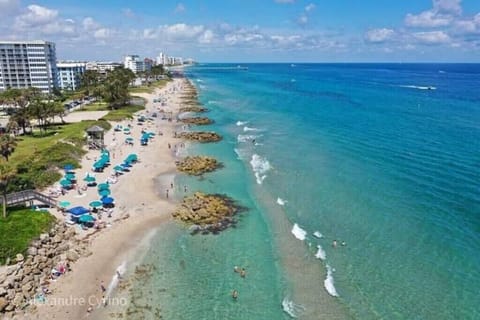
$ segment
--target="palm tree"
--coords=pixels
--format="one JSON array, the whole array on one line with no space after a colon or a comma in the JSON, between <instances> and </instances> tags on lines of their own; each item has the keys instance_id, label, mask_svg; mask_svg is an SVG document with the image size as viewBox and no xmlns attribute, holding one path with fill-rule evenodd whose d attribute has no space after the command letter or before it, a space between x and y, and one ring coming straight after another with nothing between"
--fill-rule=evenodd
<instances>
[{"instance_id":1,"label":"palm tree","mask_svg":"<svg viewBox=\"0 0 480 320\"><path fill-rule=\"evenodd\" d=\"M9 157L13 152L17 143L16 142L15 138L11 137L9 134L5 134L0 137L0 155L5 158L7 162Z\"/></svg>"},{"instance_id":2,"label":"palm tree","mask_svg":"<svg viewBox=\"0 0 480 320\"><path fill-rule=\"evenodd\" d=\"M0 161L0 191L2 196L3 210L3 218L5 219L7 216L7 189L10 182L15 176L16 175L16 171L14 168L4 161Z\"/></svg>"}]
</instances>

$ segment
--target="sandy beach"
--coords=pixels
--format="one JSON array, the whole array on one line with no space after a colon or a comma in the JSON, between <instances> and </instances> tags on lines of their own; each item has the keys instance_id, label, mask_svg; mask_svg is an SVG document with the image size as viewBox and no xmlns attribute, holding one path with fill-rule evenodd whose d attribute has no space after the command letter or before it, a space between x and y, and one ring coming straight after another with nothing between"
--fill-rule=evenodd
<instances>
[{"instance_id":1,"label":"sandy beach","mask_svg":"<svg viewBox=\"0 0 480 320\"><path fill-rule=\"evenodd\" d=\"M107 287L116 275L117 268L122 264L129 263L134 256L137 249L149 234L162 222L169 221L174 204L171 200L174 189L170 188L175 172L175 160L174 147L180 140L173 138L175 129L178 124L174 121L162 120L160 117L151 122L141 126L134 121L124 121L119 124L126 126L131 123L131 135L135 140L133 147L124 143L126 136L122 131L116 133L113 129L105 133L105 144L110 152L112 165L103 172L94 174L98 183L104 182L113 172L112 168L129 154L134 153L138 154L139 162L132 167L130 171L118 177L118 182L111 185L111 195L115 200L115 207L111 217L102 217L108 226L96 232L82 230L76 225L77 237L87 237L91 254L87 257L82 257L72 265L72 271L65 274L49 287L53 293L47 296L47 303L37 305L37 309L33 314L29 315L31 319L81 319L87 316L95 318L95 311L102 300L101 284ZM167 113L177 114L180 105L181 85L187 79L177 78L151 94L137 94L147 99L146 109L139 114L151 114L163 110ZM72 190L57 200L70 202L72 207L81 205L87 207L90 202L98 199L97 187L90 187L85 191L79 192ZM81 167L75 171L80 185L87 172L92 173L92 165L101 152L97 150L90 150L82 160ZM154 132L156 137L149 142L148 146L141 146L139 142L142 129ZM166 105L162 106L153 103L153 98L160 96L166 98ZM60 219L66 219L60 212L53 213ZM86 313L89 305L93 308L92 314ZM80 118L83 112L78 112L74 115ZM169 188L170 199L165 198Z\"/></svg>"}]
</instances>

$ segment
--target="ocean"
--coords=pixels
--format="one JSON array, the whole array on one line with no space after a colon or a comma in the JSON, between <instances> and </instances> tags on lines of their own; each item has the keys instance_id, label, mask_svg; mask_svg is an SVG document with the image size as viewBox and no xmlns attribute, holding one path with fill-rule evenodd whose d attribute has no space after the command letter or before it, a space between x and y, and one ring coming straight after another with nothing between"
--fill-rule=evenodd
<instances>
[{"instance_id":1,"label":"ocean","mask_svg":"<svg viewBox=\"0 0 480 320\"><path fill-rule=\"evenodd\" d=\"M240 215L238 226L217 235L190 235L186 227L176 222L161 226L154 236L142 262L154 267L148 278L136 283L135 289L142 304L158 306L163 319L456 319L479 319L480 249L480 64L241 64L201 64L186 69L186 74L198 88L200 102L210 110L206 115L215 120L215 124L199 128L216 131L224 137L222 142L214 144L189 144L187 153L215 156L225 167L200 179L179 175L175 179L178 199L184 195L182 186L187 185L189 193L199 190L230 195L249 210ZM244 267L248 273L244 279L233 271L234 266ZM235 302L231 297L232 290L238 290L239 297ZM146 319L155 319L156 315L147 313Z\"/></svg>"}]
</instances>

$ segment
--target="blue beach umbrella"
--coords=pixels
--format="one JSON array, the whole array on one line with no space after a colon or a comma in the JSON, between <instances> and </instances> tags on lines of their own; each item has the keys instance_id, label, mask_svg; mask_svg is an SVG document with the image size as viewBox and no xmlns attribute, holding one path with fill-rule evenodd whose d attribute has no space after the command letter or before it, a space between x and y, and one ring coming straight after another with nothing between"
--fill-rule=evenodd
<instances>
[{"instance_id":1,"label":"blue beach umbrella","mask_svg":"<svg viewBox=\"0 0 480 320\"><path fill-rule=\"evenodd\" d=\"M67 172L70 171L74 169L74 166L71 164L67 164L64 166L64 170Z\"/></svg>"},{"instance_id":2,"label":"blue beach umbrella","mask_svg":"<svg viewBox=\"0 0 480 320\"><path fill-rule=\"evenodd\" d=\"M77 206L77 207L72 208L68 210L68 212L75 216L79 216L87 213L90 211L86 208L81 206Z\"/></svg>"},{"instance_id":3,"label":"blue beach umbrella","mask_svg":"<svg viewBox=\"0 0 480 320\"><path fill-rule=\"evenodd\" d=\"M114 202L114 198L110 197L103 197L101 200L104 205L113 204Z\"/></svg>"}]
</instances>

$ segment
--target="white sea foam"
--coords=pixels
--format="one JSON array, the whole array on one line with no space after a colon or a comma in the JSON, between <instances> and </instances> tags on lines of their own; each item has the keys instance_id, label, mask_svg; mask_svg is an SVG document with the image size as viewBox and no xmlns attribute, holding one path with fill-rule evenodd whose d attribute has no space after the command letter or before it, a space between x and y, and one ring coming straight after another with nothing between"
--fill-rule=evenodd
<instances>
[{"instance_id":1,"label":"white sea foam","mask_svg":"<svg viewBox=\"0 0 480 320\"><path fill-rule=\"evenodd\" d=\"M202 79L198 79L195 81L199 82L203 82L203 80Z\"/></svg>"},{"instance_id":2,"label":"white sea foam","mask_svg":"<svg viewBox=\"0 0 480 320\"><path fill-rule=\"evenodd\" d=\"M313 234L313 236L316 236L314 237L321 239L319 238L323 238L323 236L319 231L315 231Z\"/></svg>"},{"instance_id":3,"label":"white sea foam","mask_svg":"<svg viewBox=\"0 0 480 320\"><path fill-rule=\"evenodd\" d=\"M335 287L334 284L333 274L334 270L331 266L327 264L326 266L327 268L327 276L325 280L324 281L324 286L326 290L331 296L338 297L339 295L337 292Z\"/></svg>"},{"instance_id":4,"label":"white sea foam","mask_svg":"<svg viewBox=\"0 0 480 320\"><path fill-rule=\"evenodd\" d=\"M285 200L278 197L277 200L277 204L280 204L278 205L284 206L288 201Z\"/></svg>"},{"instance_id":5,"label":"white sea foam","mask_svg":"<svg viewBox=\"0 0 480 320\"><path fill-rule=\"evenodd\" d=\"M118 274L120 274L120 276L124 275L124 274L126 271L127 262L125 261L117 267L116 272L109 284L105 294L106 297L109 297L113 291L118 285L120 279L119 278Z\"/></svg>"},{"instance_id":6,"label":"white sea foam","mask_svg":"<svg viewBox=\"0 0 480 320\"><path fill-rule=\"evenodd\" d=\"M400 87L416 89L421 90L436 90L436 87L432 86L424 86L408 85L401 85Z\"/></svg>"},{"instance_id":7,"label":"white sea foam","mask_svg":"<svg viewBox=\"0 0 480 320\"><path fill-rule=\"evenodd\" d=\"M325 260L326 258L326 253L321 246L322 245L317 245L317 249L318 249L315 255L316 258L318 259Z\"/></svg>"},{"instance_id":8,"label":"white sea foam","mask_svg":"<svg viewBox=\"0 0 480 320\"><path fill-rule=\"evenodd\" d=\"M296 318L302 313L306 310L304 306L299 304L295 304L292 300L290 300L286 297L285 297L282 302L282 307L283 311L293 318Z\"/></svg>"},{"instance_id":9,"label":"white sea foam","mask_svg":"<svg viewBox=\"0 0 480 320\"><path fill-rule=\"evenodd\" d=\"M241 134L237 136L237 141L240 142L251 142L251 141L260 137L262 136L260 135L243 135Z\"/></svg>"},{"instance_id":10,"label":"white sea foam","mask_svg":"<svg viewBox=\"0 0 480 320\"><path fill-rule=\"evenodd\" d=\"M291 231L292 234L298 239L302 241L305 240L307 233L307 231L306 231L300 227L295 223Z\"/></svg>"},{"instance_id":11,"label":"white sea foam","mask_svg":"<svg viewBox=\"0 0 480 320\"><path fill-rule=\"evenodd\" d=\"M262 184L262 183L267 176L266 174L271 168L270 164L268 160L256 154L253 154L250 163L254 172L256 179L256 180L258 184Z\"/></svg>"},{"instance_id":12,"label":"white sea foam","mask_svg":"<svg viewBox=\"0 0 480 320\"><path fill-rule=\"evenodd\" d=\"M236 124L238 126L242 126L247 124L249 122L247 121L237 121Z\"/></svg>"},{"instance_id":13,"label":"white sea foam","mask_svg":"<svg viewBox=\"0 0 480 320\"><path fill-rule=\"evenodd\" d=\"M261 130L256 128L245 126L243 129L244 132L253 131L259 131Z\"/></svg>"},{"instance_id":14,"label":"white sea foam","mask_svg":"<svg viewBox=\"0 0 480 320\"><path fill-rule=\"evenodd\" d=\"M246 151L241 149L234 148L234 151L237 155L237 159L242 160L246 159L247 157Z\"/></svg>"},{"instance_id":15,"label":"white sea foam","mask_svg":"<svg viewBox=\"0 0 480 320\"><path fill-rule=\"evenodd\" d=\"M209 104L218 104L218 101L214 100L210 100L206 103Z\"/></svg>"}]
</instances>

